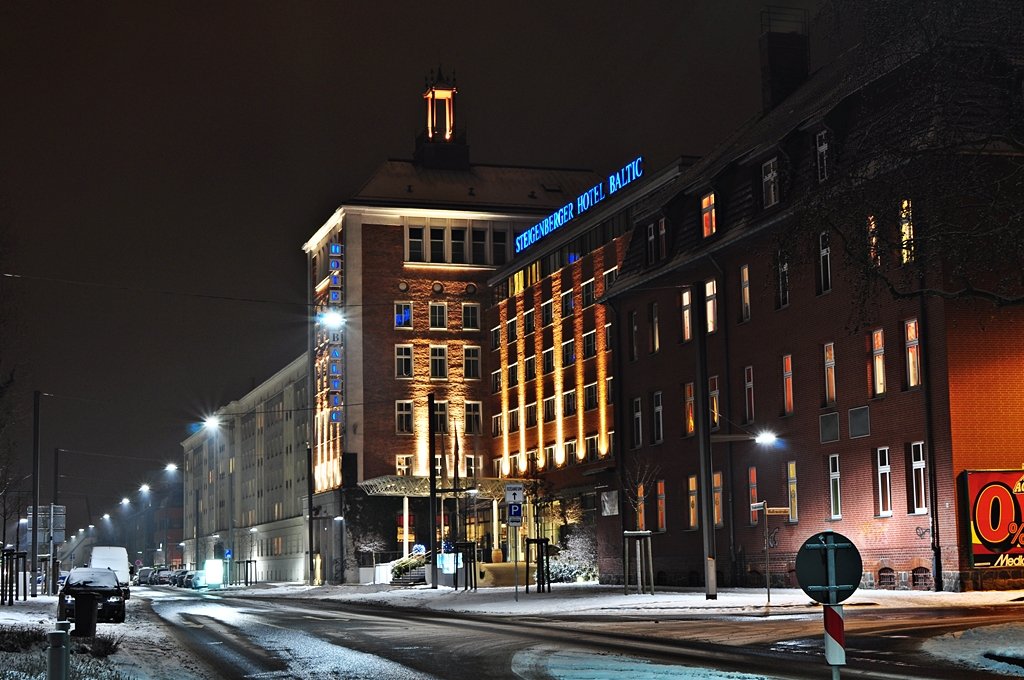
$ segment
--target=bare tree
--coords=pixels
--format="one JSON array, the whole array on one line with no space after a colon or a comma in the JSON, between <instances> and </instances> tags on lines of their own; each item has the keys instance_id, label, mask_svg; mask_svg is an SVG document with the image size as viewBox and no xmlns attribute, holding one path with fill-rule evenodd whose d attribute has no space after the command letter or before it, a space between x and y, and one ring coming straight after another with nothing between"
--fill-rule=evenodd
<instances>
[{"instance_id":1,"label":"bare tree","mask_svg":"<svg viewBox=\"0 0 1024 680\"><path fill-rule=\"evenodd\" d=\"M997 306L1024 306L1024 84L1024 3L1001 0L945 0L936 3L913 0L830 0L825 13L838 37L835 42L853 45L838 58L842 97L824 116L824 126L837 131L827 152L832 175L794 200L795 227L780 238L779 248L791 261L817 257L817 234L829 232L833 254L840 252L862 304L883 291L899 299L926 295L944 298L985 300Z\"/></svg>"},{"instance_id":2,"label":"bare tree","mask_svg":"<svg viewBox=\"0 0 1024 680\"><path fill-rule=\"evenodd\" d=\"M660 474L660 466L654 465L646 458L634 457L631 462L624 470L625 482L624 494L626 501L634 511L634 515L639 515L645 507L646 499L650 494Z\"/></svg>"}]
</instances>

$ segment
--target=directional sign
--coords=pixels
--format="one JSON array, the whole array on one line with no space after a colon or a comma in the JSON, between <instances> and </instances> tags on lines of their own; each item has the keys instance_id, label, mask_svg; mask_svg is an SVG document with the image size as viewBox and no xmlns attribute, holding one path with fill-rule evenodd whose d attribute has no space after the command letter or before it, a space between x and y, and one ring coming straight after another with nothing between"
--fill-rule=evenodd
<instances>
[{"instance_id":1,"label":"directional sign","mask_svg":"<svg viewBox=\"0 0 1024 680\"><path fill-rule=\"evenodd\" d=\"M231 549L225 549L224 554L224 559L230 560L233 556L233 553Z\"/></svg>"},{"instance_id":2,"label":"directional sign","mask_svg":"<svg viewBox=\"0 0 1024 680\"><path fill-rule=\"evenodd\" d=\"M522 526L523 521L522 504L516 503L510 503L507 507L507 524L511 527L517 527Z\"/></svg>"},{"instance_id":3,"label":"directional sign","mask_svg":"<svg viewBox=\"0 0 1024 680\"><path fill-rule=\"evenodd\" d=\"M507 504L520 503L524 502L524 487L522 483L507 483L505 486L505 501Z\"/></svg>"}]
</instances>

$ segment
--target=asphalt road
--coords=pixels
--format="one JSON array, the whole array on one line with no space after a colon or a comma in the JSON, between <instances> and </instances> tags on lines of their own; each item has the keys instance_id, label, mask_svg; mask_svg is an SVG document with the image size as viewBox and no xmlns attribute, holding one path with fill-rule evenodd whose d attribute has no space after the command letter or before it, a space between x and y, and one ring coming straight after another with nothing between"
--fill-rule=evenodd
<instances>
[{"instance_id":1,"label":"asphalt road","mask_svg":"<svg viewBox=\"0 0 1024 680\"><path fill-rule=\"evenodd\" d=\"M151 594L140 587L138 596L149 600L154 610L175 632L182 644L224 678L370 678L377 680L413 678L469 678L543 680L570 676L566 668L579 666L579 659L606 673L640 660L660 667L677 668L686 677L685 665L795 679L831 677L823 659L821 614L693 617L493 617L357 606L334 601L233 597L229 594L201 593L161 587ZM1002 677L951 667L917 651L922 638L979 625L1024 620L1024 606L929 610L846 610L847 665L841 672L843 678L960 680L966 678Z\"/></svg>"}]
</instances>

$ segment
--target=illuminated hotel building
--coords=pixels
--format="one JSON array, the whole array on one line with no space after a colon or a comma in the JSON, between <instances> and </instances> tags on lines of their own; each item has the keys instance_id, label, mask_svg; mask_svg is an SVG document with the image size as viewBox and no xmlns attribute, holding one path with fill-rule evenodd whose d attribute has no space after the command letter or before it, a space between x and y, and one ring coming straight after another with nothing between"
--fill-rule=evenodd
<instances>
[{"instance_id":1,"label":"illuminated hotel building","mask_svg":"<svg viewBox=\"0 0 1024 680\"><path fill-rule=\"evenodd\" d=\"M656 173L646 170L639 156L579 194L518 238L515 258L490 277L493 299L486 312L486 351L491 371L487 377L494 476L529 479L526 492L530 506L531 531L558 543L565 533L580 528L596 531L599 572L615 574L621 557L622 524L619 479L616 381L612 357L619 347L622 329L617 326L608 307L598 302L615 280L627 249L635 212L678 179L683 163L677 163Z\"/></svg>"},{"instance_id":2,"label":"illuminated hotel building","mask_svg":"<svg viewBox=\"0 0 1024 680\"><path fill-rule=\"evenodd\" d=\"M408 551L408 542L430 544L424 485L429 474L428 396L434 394L437 462L444 487L451 488L455 476L481 489L480 499L490 499L498 488L496 479L484 494L484 479L491 475L489 379L492 361L484 318L491 296L486 282L513 254L513 240L526 228L599 180L589 171L470 164L468 147L455 125L456 86L438 73L423 93L427 120L412 161L390 160L382 164L355 196L344 202L303 247L309 258L310 298L317 315L311 339L315 368L313 442L314 509L327 516L345 516L350 554L371 534ZM493 543L493 503L487 502L472 516L481 528L468 533L486 549ZM340 313L344 324L332 331L325 322L328 312Z\"/></svg>"}]
</instances>

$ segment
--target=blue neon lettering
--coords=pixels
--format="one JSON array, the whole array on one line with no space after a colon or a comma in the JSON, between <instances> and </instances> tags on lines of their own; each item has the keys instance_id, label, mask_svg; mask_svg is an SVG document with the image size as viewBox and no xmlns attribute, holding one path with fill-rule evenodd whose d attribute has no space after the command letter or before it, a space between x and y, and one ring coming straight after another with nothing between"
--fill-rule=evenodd
<instances>
[{"instance_id":1,"label":"blue neon lettering","mask_svg":"<svg viewBox=\"0 0 1024 680\"><path fill-rule=\"evenodd\" d=\"M604 182L596 184L581 194L574 200L556 210L526 230L515 239L515 252L519 253L565 224L589 210L608 196L623 188L643 175L643 156L638 156L619 170L609 176L607 181L608 189L606 194Z\"/></svg>"}]
</instances>

